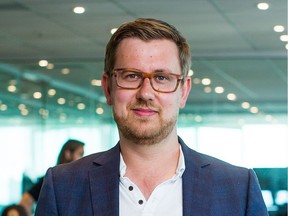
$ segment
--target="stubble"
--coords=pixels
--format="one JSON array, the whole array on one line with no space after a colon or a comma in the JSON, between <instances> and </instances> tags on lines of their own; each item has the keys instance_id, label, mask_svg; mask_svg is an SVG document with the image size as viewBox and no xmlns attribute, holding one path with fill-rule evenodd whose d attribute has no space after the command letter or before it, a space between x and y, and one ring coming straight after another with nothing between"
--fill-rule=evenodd
<instances>
[{"instance_id":1,"label":"stubble","mask_svg":"<svg viewBox=\"0 0 288 216\"><path fill-rule=\"evenodd\" d=\"M133 113L129 112L127 117L120 116L113 110L114 117L121 135L126 139L136 144L143 145L152 145L161 141L167 137L172 131L176 124L177 116L175 115L169 116L171 117L167 119L163 119L161 110L158 110L158 113L152 118L148 117L144 117L138 118ZM143 108L143 103L145 103L146 108L150 106L145 102L139 102L135 106L142 106Z\"/></svg>"}]
</instances>

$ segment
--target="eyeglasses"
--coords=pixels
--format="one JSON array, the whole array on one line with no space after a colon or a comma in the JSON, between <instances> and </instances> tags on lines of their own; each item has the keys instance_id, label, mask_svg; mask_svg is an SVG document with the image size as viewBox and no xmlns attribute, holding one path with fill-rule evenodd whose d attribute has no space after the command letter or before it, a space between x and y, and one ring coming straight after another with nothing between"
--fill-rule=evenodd
<instances>
[{"instance_id":1,"label":"eyeglasses","mask_svg":"<svg viewBox=\"0 0 288 216\"><path fill-rule=\"evenodd\" d=\"M175 91L178 87L180 81L183 80L184 76L162 71L160 72L146 73L136 69L126 68L123 68L119 69L114 69L111 75L115 77L117 86L126 89L137 89L141 87L145 78L148 78L153 89L158 92L165 93L170 93Z\"/></svg>"}]
</instances>

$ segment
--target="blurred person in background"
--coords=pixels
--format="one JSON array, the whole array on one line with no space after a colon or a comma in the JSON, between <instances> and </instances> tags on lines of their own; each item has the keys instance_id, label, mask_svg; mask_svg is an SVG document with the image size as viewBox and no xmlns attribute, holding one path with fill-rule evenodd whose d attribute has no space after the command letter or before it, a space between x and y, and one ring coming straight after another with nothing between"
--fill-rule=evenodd
<instances>
[{"instance_id":1,"label":"blurred person in background","mask_svg":"<svg viewBox=\"0 0 288 216\"><path fill-rule=\"evenodd\" d=\"M22 205L16 204L11 204L13 205L6 206L2 212L1 216L29 216L26 210Z\"/></svg>"},{"instance_id":2,"label":"blurred person in background","mask_svg":"<svg viewBox=\"0 0 288 216\"><path fill-rule=\"evenodd\" d=\"M62 146L62 148L57 159L57 165L68 163L74 161L83 157L84 153L84 143L78 140L70 139ZM43 184L44 176L40 178L39 178L37 182L26 192L23 195L19 204L25 208L29 216L32 215L34 204L34 203L38 201L39 196L42 185Z\"/></svg>"}]
</instances>

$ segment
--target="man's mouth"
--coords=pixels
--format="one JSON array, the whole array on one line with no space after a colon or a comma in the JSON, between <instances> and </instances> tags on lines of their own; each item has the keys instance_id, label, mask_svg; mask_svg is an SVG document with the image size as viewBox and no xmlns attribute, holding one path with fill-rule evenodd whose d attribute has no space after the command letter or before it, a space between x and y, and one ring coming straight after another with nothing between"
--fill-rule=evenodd
<instances>
[{"instance_id":1,"label":"man's mouth","mask_svg":"<svg viewBox=\"0 0 288 216\"><path fill-rule=\"evenodd\" d=\"M151 116L156 114L157 112L158 114L158 111L153 109L147 108L134 108L132 109L135 114L139 116Z\"/></svg>"}]
</instances>

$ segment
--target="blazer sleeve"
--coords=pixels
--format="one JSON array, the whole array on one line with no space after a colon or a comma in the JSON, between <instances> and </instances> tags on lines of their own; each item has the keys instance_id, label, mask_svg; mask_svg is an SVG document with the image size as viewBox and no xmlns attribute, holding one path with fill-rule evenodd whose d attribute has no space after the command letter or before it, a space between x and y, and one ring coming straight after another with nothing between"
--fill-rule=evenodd
<instances>
[{"instance_id":1,"label":"blazer sleeve","mask_svg":"<svg viewBox=\"0 0 288 216\"><path fill-rule=\"evenodd\" d=\"M54 191L54 185L53 181L52 168L49 168L45 176L43 184L41 190L38 202L36 207L35 216L58 216L56 201L56 199Z\"/></svg>"},{"instance_id":2,"label":"blazer sleeve","mask_svg":"<svg viewBox=\"0 0 288 216\"><path fill-rule=\"evenodd\" d=\"M252 169L249 169L249 179L248 192L247 203L246 216L268 216L268 213L267 208L264 202L260 187L257 177L255 173Z\"/></svg>"}]
</instances>

